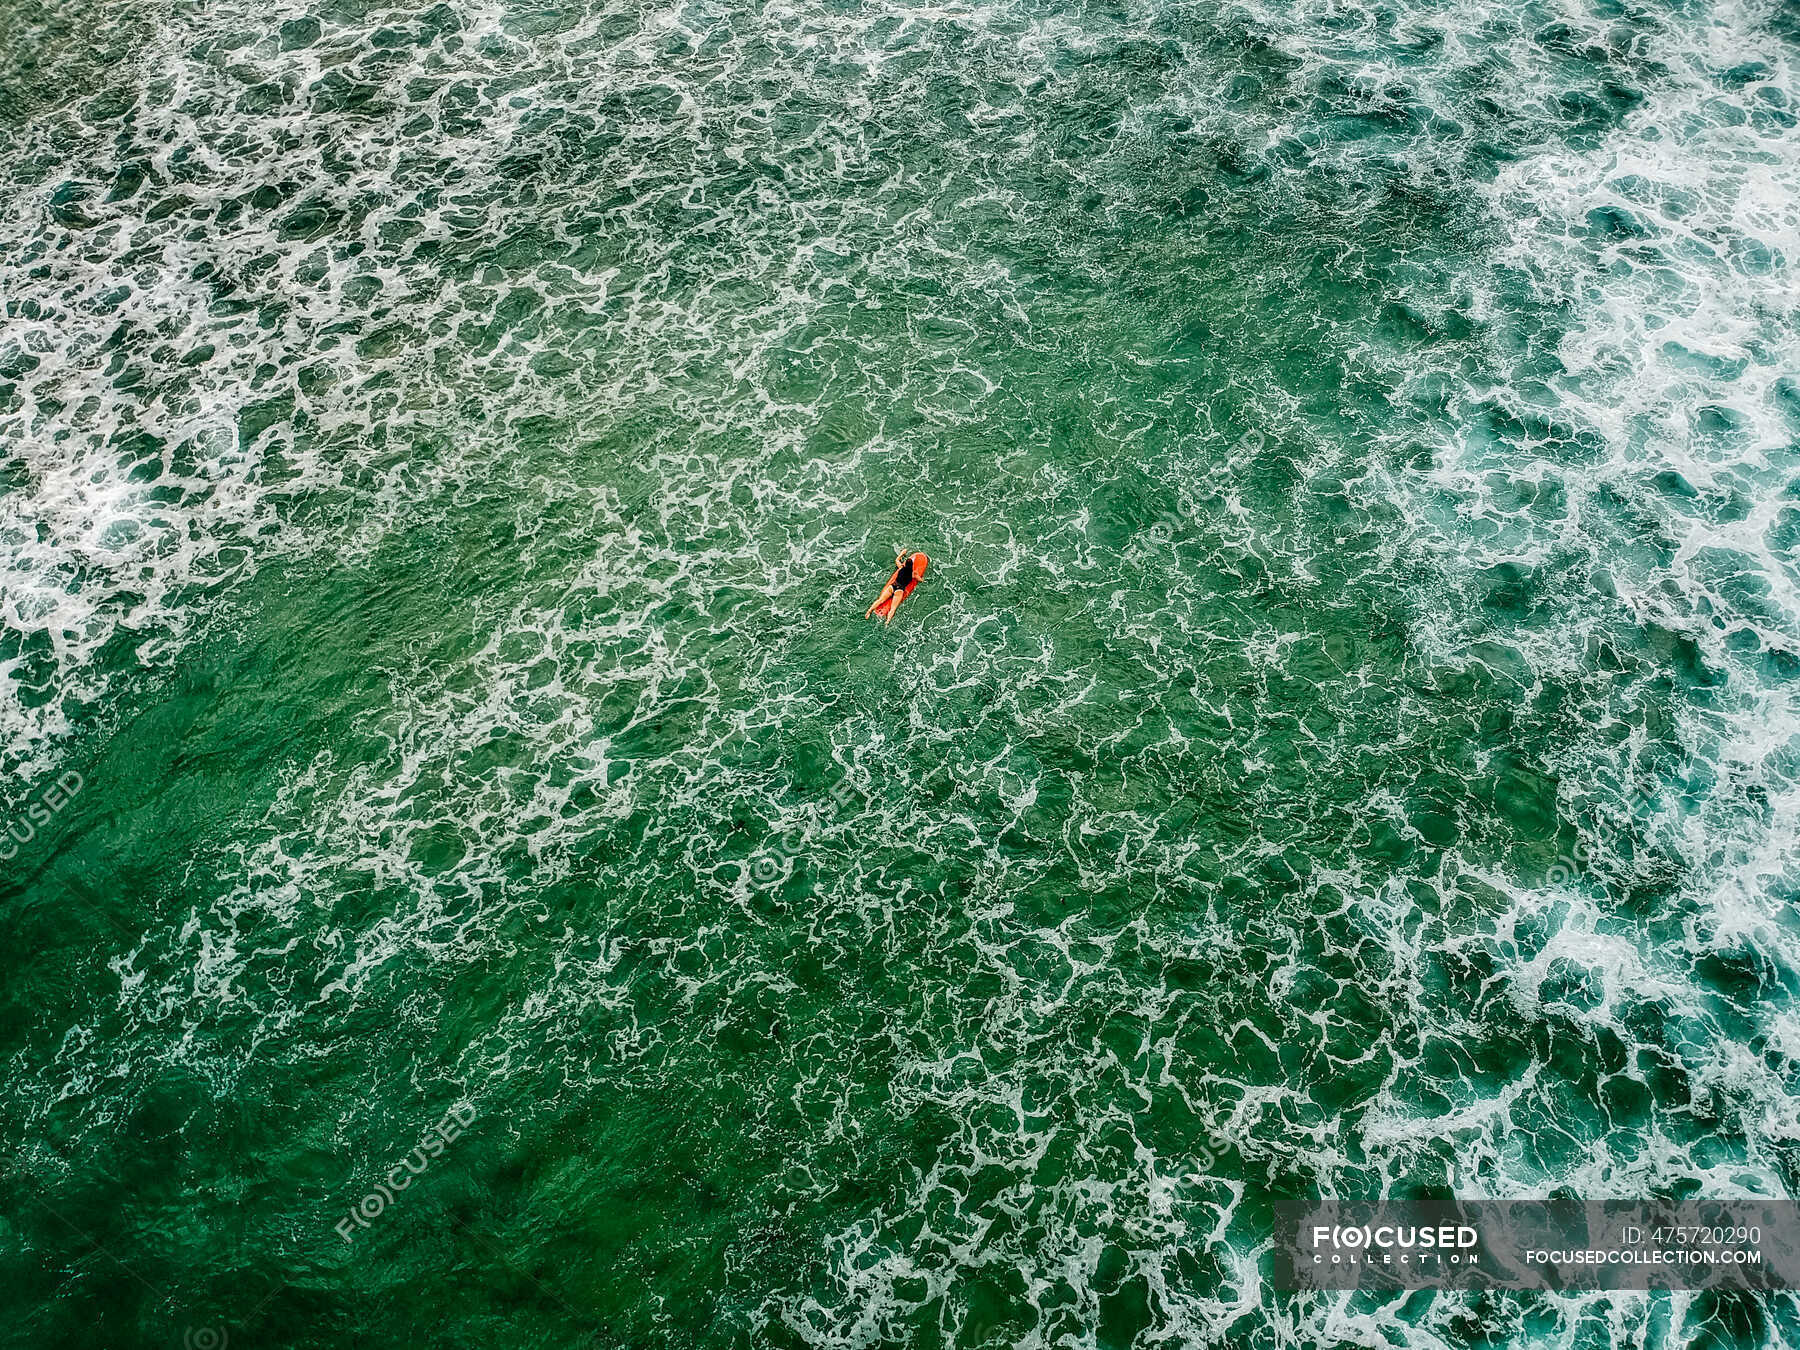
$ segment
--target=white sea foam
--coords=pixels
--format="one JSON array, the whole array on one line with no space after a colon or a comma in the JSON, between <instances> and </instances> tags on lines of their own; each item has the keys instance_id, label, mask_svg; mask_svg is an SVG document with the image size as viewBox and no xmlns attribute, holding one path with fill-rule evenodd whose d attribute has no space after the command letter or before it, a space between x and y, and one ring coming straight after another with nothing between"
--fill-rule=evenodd
<instances>
[{"instance_id":1,"label":"white sea foam","mask_svg":"<svg viewBox=\"0 0 1800 1350\"><path fill-rule=\"evenodd\" d=\"M0 361L35 357L0 425L17 469L0 501L10 655L0 716L21 773L42 772L79 709L118 694L121 642L154 678L276 558L315 568L375 556L401 527L509 501L523 589L470 606L466 659L381 650L386 700L358 712L350 752L303 756L273 803L235 826L218 890L190 894L111 962L118 992L21 1091L101 1127L154 1064L197 1065L225 1089L271 1048L311 1055L305 1028L375 1014L416 1036L441 1024L437 986L404 987L403 972L519 971L520 995L457 1046L467 1083L540 1082L542 1104L726 1069L731 1037L766 1036L794 1068L791 1102L750 1101L747 1134L805 1123L782 1198L823 1203L872 1132L935 1128L939 1146L829 1237L820 1286L767 1288L753 1318L823 1346L876 1345L940 1299L943 1328L964 1327L971 1281L1028 1310L1021 1345L1087 1344L1134 1280L1167 1343L1463 1343L1459 1310L1273 1300L1231 1219L1244 1171L1284 1170L1341 1189L1428 1172L1485 1193L1783 1184L1796 1027L1778 1000L1748 1014L1775 1060L1720 1025L1702 961L1795 973L1787 904L1796 880L1793 677L1770 655L1799 650L1783 376L1795 367L1793 70L1755 8L1661 16L1603 68L1632 75L1642 106L1576 136L1555 110L1571 79L1512 5L1384 10L1337 4L1095 16L978 6L585 15L561 33L527 33L504 8L459 8L457 32L377 51L383 13L283 52L277 15L221 7L167 20L122 87L136 108L131 136L80 102L6 135ZM1403 414L1324 413L1253 344L1214 408L1148 382L1185 360L1208 390L1222 336L1176 358L1137 333L1112 289L1192 244L1101 232L1157 200L1160 116L1193 118L1191 140L1271 173L1266 201L1331 231L1404 189L1460 199L1456 239L1373 278L1346 229L1343 284L1390 287L1421 327L1475 332L1443 349L1321 327L1318 356L1380 384ZM876 672L817 616L856 609L870 551L908 530L941 542L931 628L895 624ZM1689 1093L1574 1149L1551 1126L1570 1099L1532 1037L1628 1047L1619 1090L1666 1071ZM1550 764L1431 740L1437 706L1488 680L1522 722L1572 708ZM1422 811L1429 784L1367 781L1394 760L1449 766L1556 808L1525 848L1471 811ZM1171 41L1168 73L1134 78L1085 140L1074 112L1111 94L1104 57ZM1630 1345L1658 1314L1599 1296L1556 1305L1567 1344L1587 1317ZM1247 327L1289 260L1252 242L1193 282L1244 269ZM88 224L54 222L51 162L81 166ZM757 849L798 829L808 842L772 888L749 873ZM1180 529L1148 549L1121 498L1165 499ZM1607 49L1615 28L1562 4L1568 49ZM1344 1075L1380 1077L1365 1099L1332 1105L1311 1090ZM1724 682L1704 699L1679 686L1682 645ZM1487 135L1526 152L1470 191ZM1578 876L1543 880L1571 836L1592 847ZM965 85L929 60L938 41L967 44ZM907 488L926 473L956 506L928 514ZM1726 91L1719 76L1753 50L1768 72ZM1628 885L1664 887L1648 920L1618 899ZM1389 127L1366 137L1320 135L1321 116ZM366 102L320 107L340 76L368 87ZM1702 1115L1743 1143L1735 1155L1698 1137ZM1302 498L1317 532L1269 528ZM1197 1250L1217 1265L1203 1295L1182 1263ZM1384 578L1334 589L1352 555ZM140 196L100 200L139 161ZM861 799L833 811L824 765ZM903 339L866 321L906 303ZM1045 275L1095 293L1058 305ZM851 970L855 998L816 995ZM1248 410L1272 452L1242 442Z\"/></svg>"}]
</instances>

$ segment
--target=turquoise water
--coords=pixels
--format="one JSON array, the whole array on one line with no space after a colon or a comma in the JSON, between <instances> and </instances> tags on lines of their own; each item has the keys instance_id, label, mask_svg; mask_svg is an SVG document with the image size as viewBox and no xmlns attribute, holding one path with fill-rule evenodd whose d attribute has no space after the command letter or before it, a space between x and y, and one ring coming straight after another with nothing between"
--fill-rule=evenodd
<instances>
[{"instance_id":1,"label":"turquoise water","mask_svg":"<svg viewBox=\"0 0 1800 1350\"><path fill-rule=\"evenodd\" d=\"M1267 1192L1660 1195L1800 1190L1800 729L1799 148L1793 9L1755 3L745 4L0 4L0 715L5 727L4 1294L9 1341L31 1346L1584 1346L1787 1345L1800 1338L1793 1300L1285 1296L1269 1288ZM925 549L932 569L889 629L860 621L900 547Z\"/></svg>"}]
</instances>

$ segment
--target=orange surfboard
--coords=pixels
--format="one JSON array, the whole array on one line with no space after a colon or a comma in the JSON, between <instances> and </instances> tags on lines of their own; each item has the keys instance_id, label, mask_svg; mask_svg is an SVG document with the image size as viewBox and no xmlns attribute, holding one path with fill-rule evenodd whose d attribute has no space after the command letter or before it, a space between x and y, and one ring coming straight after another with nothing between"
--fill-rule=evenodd
<instances>
[{"instance_id":1,"label":"orange surfboard","mask_svg":"<svg viewBox=\"0 0 1800 1350\"><path fill-rule=\"evenodd\" d=\"M904 561L897 567L881 594L865 613L865 617L878 616L886 623L891 623L894 612L914 590L927 569L929 560L923 552L916 552L911 557L912 577L901 590L895 590L895 585L905 565Z\"/></svg>"}]
</instances>

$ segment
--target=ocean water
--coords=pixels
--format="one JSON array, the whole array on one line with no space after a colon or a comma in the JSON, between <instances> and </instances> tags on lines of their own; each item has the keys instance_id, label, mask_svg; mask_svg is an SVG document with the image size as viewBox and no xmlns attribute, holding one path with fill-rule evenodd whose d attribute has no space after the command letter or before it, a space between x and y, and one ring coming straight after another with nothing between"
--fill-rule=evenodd
<instances>
[{"instance_id":1,"label":"ocean water","mask_svg":"<svg viewBox=\"0 0 1800 1350\"><path fill-rule=\"evenodd\" d=\"M1800 1342L1794 1298L1283 1295L1269 1287L1267 1188L1364 1199L1425 1186L1490 1196L1800 1195L1800 69L1800 9L1774 0L759 0L552 4L0 0L0 723L5 760L0 965L0 1340L21 1346L1078 1347L1776 1346ZM899 547L925 549L932 569L890 628L860 620Z\"/></svg>"}]
</instances>

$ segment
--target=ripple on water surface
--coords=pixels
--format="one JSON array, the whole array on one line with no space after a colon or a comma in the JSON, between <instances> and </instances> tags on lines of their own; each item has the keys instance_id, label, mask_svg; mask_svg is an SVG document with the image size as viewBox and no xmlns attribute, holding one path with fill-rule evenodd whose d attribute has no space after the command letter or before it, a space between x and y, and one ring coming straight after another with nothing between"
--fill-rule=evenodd
<instances>
[{"instance_id":1,"label":"ripple on water surface","mask_svg":"<svg viewBox=\"0 0 1800 1350\"><path fill-rule=\"evenodd\" d=\"M1493 1195L1794 1188L1795 847L1797 194L1792 23L1758 5L895 5L38 7L0 2L19 39L0 44L0 694L14 820L72 763L88 786L10 862L4 1119L25 1145L15 1262L35 1331L167 1344L171 1323L320 1346L413 1326L421 1300L457 1327L500 1317L547 1343L825 1345L1686 1343L1707 1320L1735 1344L1789 1342L1792 1308L1574 1298L1541 1306L1281 1300L1259 1274L1260 1182L1274 1175L1351 1197L1428 1184ZM454 1104L476 1123L352 1246L333 1225ZM933 570L890 629L855 623L894 545L926 547ZM158 1292L95 1306L71 1222Z\"/></svg>"}]
</instances>

